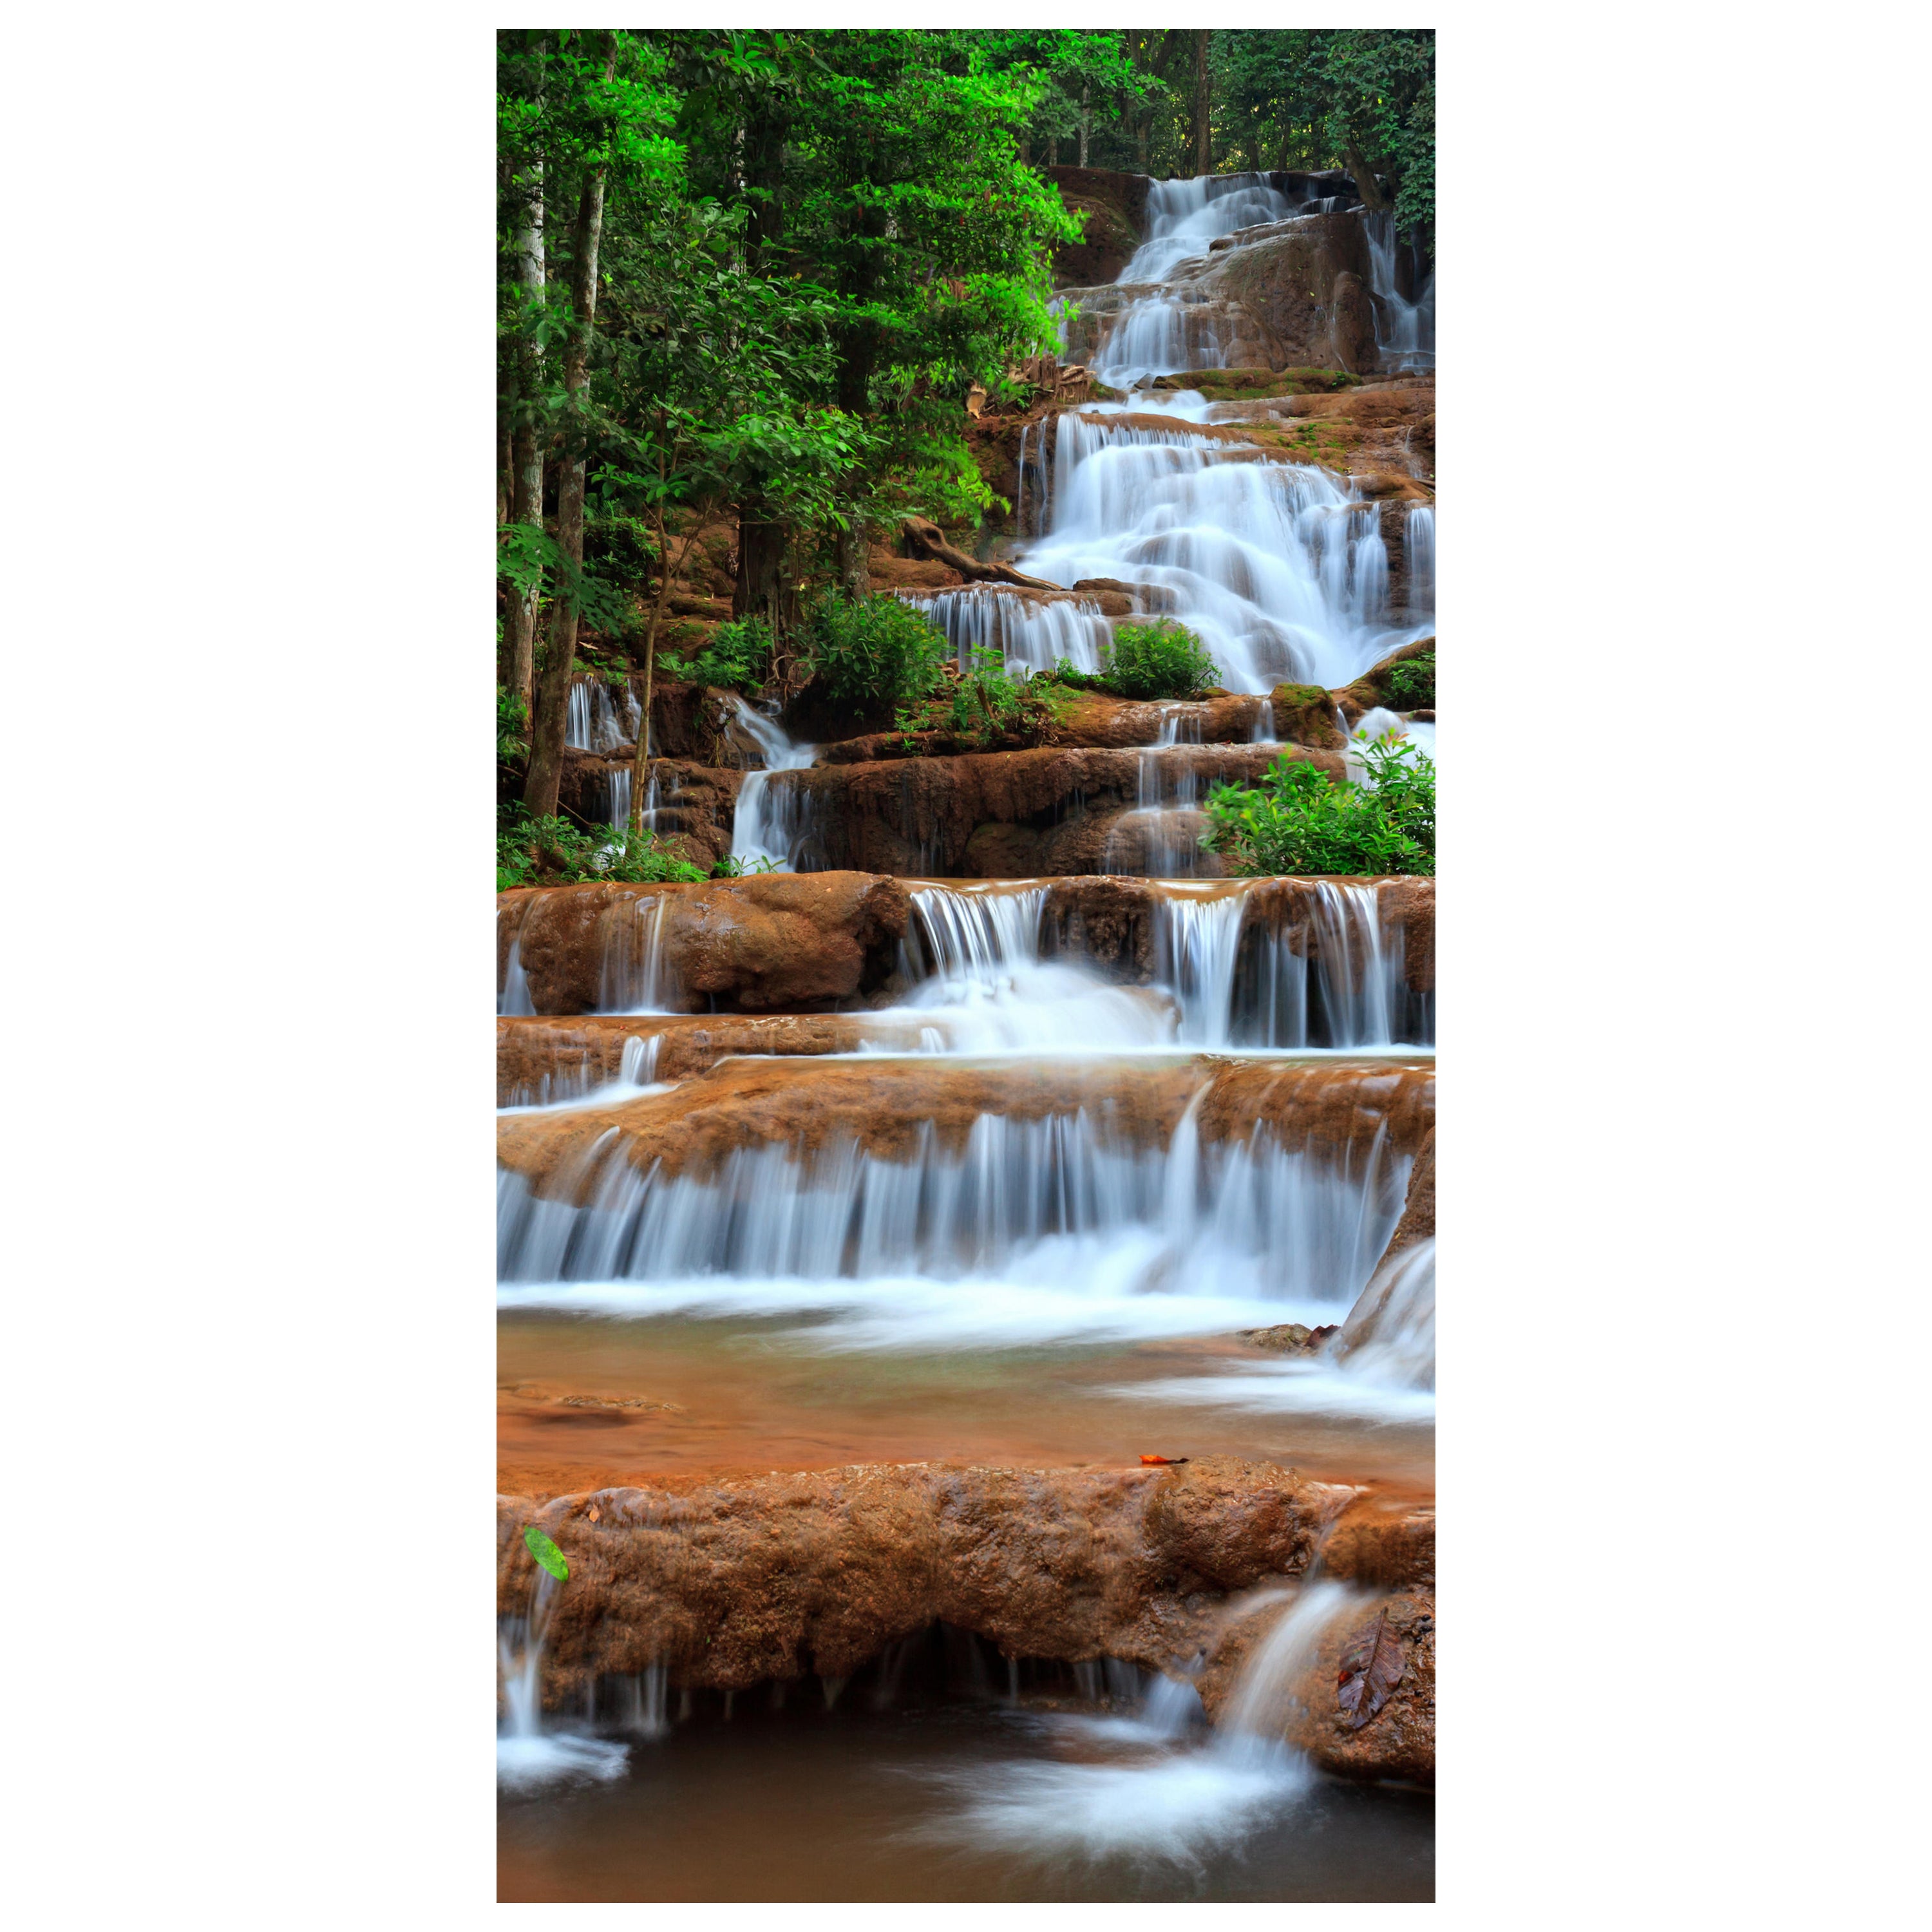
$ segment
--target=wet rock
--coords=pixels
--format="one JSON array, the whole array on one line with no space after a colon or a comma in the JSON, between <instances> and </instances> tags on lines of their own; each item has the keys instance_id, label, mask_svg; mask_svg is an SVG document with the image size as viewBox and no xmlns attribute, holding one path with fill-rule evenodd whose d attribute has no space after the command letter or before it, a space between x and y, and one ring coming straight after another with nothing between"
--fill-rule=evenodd
<instances>
[{"instance_id":1,"label":"wet rock","mask_svg":"<svg viewBox=\"0 0 1932 1932\"><path fill-rule=\"evenodd\" d=\"M1053 251L1052 278L1055 287L1113 282L1126 266L1142 238L1149 184L1148 177L1112 170L1057 166L1040 166L1036 170L1058 186L1066 208L1084 218L1080 240L1057 245Z\"/></svg>"},{"instance_id":2,"label":"wet rock","mask_svg":"<svg viewBox=\"0 0 1932 1932\"><path fill-rule=\"evenodd\" d=\"M1172 1468L1000 1469L937 1464L868 1466L767 1477L603 1490L549 1501L498 1498L498 1610L508 1616L526 1609L537 1574L520 1534L533 1521L559 1544L572 1573L555 1601L543 1666L544 1702L552 1709L576 1706L593 1678L665 1664L673 1688L746 1689L764 1681L850 1675L894 1642L940 1620L992 1641L1008 1655L1076 1661L1112 1655L1161 1671L1204 1648L1213 1651L1202 1683L1210 1712L1222 1705L1240 1659L1266 1630L1267 1618L1248 1618L1222 1640L1230 1597L1270 1580L1304 1576L1325 1529L1331 1541L1376 1507L1369 1494L1313 1482L1275 1464L1208 1457ZM1305 1743L1324 1764L1352 1775L1427 1780L1432 1772L1432 1595L1412 1587L1381 1598L1405 1646L1405 1672L1386 1707L1358 1732L1334 1723L1334 1666L1358 1619L1339 1618L1312 1672L1328 1672L1327 1700L1311 1694ZM1372 1534L1351 1538L1350 1552L1376 1545Z\"/></svg>"},{"instance_id":3,"label":"wet rock","mask_svg":"<svg viewBox=\"0 0 1932 1932\"><path fill-rule=\"evenodd\" d=\"M536 1012L576 1014L596 1006L644 1004L626 988L638 980L655 947L667 996L690 1012L710 1007L754 1011L848 1000L884 982L893 970L910 905L904 887L892 878L830 871L805 876L776 874L692 884L589 884L518 891L499 896L499 986L514 938Z\"/></svg>"},{"instance_id":4,"label":"wet rock","mask_svg":"<svg viewBox=\"0 0 1932 1932\"><path fill-rule=\"evenodd\" d=\"M682 1081L734 1054L805 1057L854 1052L865 1042L917 1047L920 1028L910 1022L897 1027L874 1016L850 1014L742 1016L710 1014L691 1016L501 1016L496 1022L497 1106L530 1106L582 1093L620 1076L626 1042L632 1039L658 1041L652 1075L660 1082Z\"/></svg>"},{"instance_id":5,"label":"wet rock","mask_svg":"<svg viewBox=\"0 0 1932 1932\"><path fill-rule=\"evenodd\" d=\"M919 877L985 877L967 871L968 843L988 824L1028 826L1042 835L1037 872L1043 874L1087 874L1130 868L1108 857L1108 840L1120 816L1137 808L1142 768L1132 750L1043 747L1016 752L833 764L773 775L771 788L801 796L812 828L806 862ZM1171 764L1190 764L1202 794L1216 778L1252 782L1277 754L1274 747L1204 743L1165 754ZM1342 776L1340 757L1330 752L1300 752L1335 777Z\"/></svg>"},{"instance_id":6,"label":"wet rock","mask_svg":"<svg viewBox=\"0 0 1932 1932\"><path fill-rule=\"evenodd\" d=\"M1330 334L1336 360L1348 372L1358 374L1377 367L1375 312L1363 278L1352 271L1346 271L1336 276L1330 296Z\"/></svg>"},{"instance_id":7,"label":"wet rock","mask_svg":"<svg viewBox=\"0 0 1932 1932\"><path fill-rule=\"evenodd\" d=\"M1240 1331L1244 1339L1254 1346L1270 1353L1282 1354L1312 1354L1318 1352L1328 1340L1338 1332L1338 1324L1329 1324L1312 1328L1303 1324L1289 1323L1269 1328Z\"/></svg>"},{"instance_id":8,"label":"wet rock","mask_svg":"<svg viewBox=\"0 0 1932 1932\"><path fill-rule=\"evenodd\" d=\"M1395 665L1436 653L1437 640L1432 635L1400 649L1378 662L1349 685L1330 693L1333 703L1346 717L1352 728L1366 711L1380 706L1400 710L1402 707L1392 703L1385 674Z\"/></svg>"},{"instance_id":9,"label":"wet rock","mask_svg":"<svg viewBox=\"0 0 1932 1932\"><path fill-rule=\"evenodd\" d=\"M1244 1142L1264 1126L1288 1145L1342 1151L1383 1143L1392 1153L1413 1153L1434 1123L1434 1072L1422 1066L1193 1057L1144 1063L1094 1058L996 1064L930 1057L916 1060L728 1059L668 1090L558 1112L505 1116L498 1121L498 1160L545 1198L589 1200L614 1161L644 1172L710 1176L740 1150L778 1144L805 1153L848 1146L875 1158L905 1162L930 1151L957 1157L983 1116L1018 1121L1088 1114L1122 1147L1166 1146L1191 1103L1202 1143Z\"/></svg>"},{"instance_id":10,"label":"wet rock","mask_svg":"<svg viewBox=\"0 0 1932 1932\"><path fill-rule=\"evenodd\" d=\"M1369 315L1366 357L1345 354L1336 337L1338 310L1351 316L1346 341L1356 349L1355 300L1366 310L1370 266L1366 231L1355 214L1305 216L1274 225L1248 244L1218 253L1178 278L1190 281L1206 301L1224 305L1233 332L1222 335L1230 366L1340 366L1353 374L1374 368L1372 315Z\"/></svg>"}]
</instances>

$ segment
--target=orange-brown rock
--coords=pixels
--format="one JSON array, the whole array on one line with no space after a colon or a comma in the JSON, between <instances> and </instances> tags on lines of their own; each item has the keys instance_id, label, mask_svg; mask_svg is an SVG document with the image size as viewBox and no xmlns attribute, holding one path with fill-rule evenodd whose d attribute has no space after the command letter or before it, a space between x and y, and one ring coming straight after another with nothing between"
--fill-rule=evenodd
<instances>
[{"instance_id":1,"label":"orange-brown rock","mask_svg":"<svg viewBox=\"0 0 1932 1932\"><path fill-rule=\"evenodd\" d=\"M1055 286L1102 284L1114 281L1142 239L1150 181L1147 176L1107 170L1046 165L1036 170L1058 188L1065 206L1082 218L1082 232L1078 242L1056 244L1052 256L1052 278Z\"/></svg>"},{"instance_id":2,"label":"orange-brown rock","mask_svg":"<svg viewBox=\"0 0 1932 1932\"><path fill-rule=\"evenodd\" d=\"M940 1621L988 1639L1009 1656L1077 1660L1111 1656L1166 1671L1209 1649L1203 1697L1216 1710L1267 1618L1227 1619L1230 1597L1265 1582L1304 1576L1325 1529L1333 1547L1356 1516L1388 1514L1370 1494L1316 1482L1275 1464L1210 1457L1172 1468L1000 1469L945 1464L867 1465L800 1474L601 1490L550 1500L498 1498L498 1610L508 1616L525 1610L537 1577L520 1532L534 1522L562 1550L571 1576L554 1599L542 1669L544 1704L574 1707L594 1679L664 1665L674 1688L742 1690L766 1681L849 1675L895 1641ZM1406 1648L1404 1673L1384 1711L1358 1731L1333 1719L1334 1661L1361 1619L1354 1611L1336 1621L1303 1688L1310 1711L1300 1742L1325 1765L1350 1775L1428 1780L1432 1772L1432 1592L1408 1580L1363 1598L1364 1616L1386 1604ZM1372 1530L1348 1538L1328 1574L1366 1583L1361 1556L1384 1557L1400 1540Z\"/></svg>"},{"instance_id":3,"label":"orange-brown rock","mask_svg":"<svg viewBox=\"0 0 1932 1932\"><path fill-rule=\"evenodd\" d=\"M694 1012L709 1007L753 1011L832 1005L882 985L893 970L910 905L903 886L893 879L853 872L828 872L804 875L774 874L688 884L593 884L509 892L499 896L499 986L514 940L535 1011L572 1015L596 1006L642 1004L643 974L653 956L661 962L664 1001Z\"/></svg>"},{"instance_id":4,"label":"orange-brown rock","mask_svg":"<svg viewBox=\"0 0 1932 1932\"><path fill-rule=\"evenodd\" d=\"M921 1028L916 1022L892 1023L866 1014L706 1015L684 1016L500 1016L496 1022L497 1105L503 1107L542 1103L614 1079L621 1070L625 1042L632 1038L659 1042L652 1071L658 1082L680 1082L733 1055L812 1056L854 1052L865 1042L917 1048Z\"/></svg>"},{"instance_id":5,"label":"orange-brown rock","mask_svg":"<svg viewBox=\"0 0 1932 1932\"><path fill-rule=\"evenodd\" d=\"M1109 857L1108 841L1122 815L1136 808L1141 770L1138 754L1131 750L1043 747L1030 750L891 760L868 760L774 774L770 786L803 797L818 849L829 863L904 876L1012 876L968 872L968 853L976 832L985 825L1026 826L1040 835L1036 860L1028 872L1041 876L1097 873L1126 868L1126 854ZM1278 754L1276 747L1206 743L1178 748L1163 754L1170 767L1191 764L1202 794L1216 778L1251 782ZM1300 751L1334 777L1342 776L1341 758L1333 753ZM1211 876L1219 866L1210 855L1203 869Z\"/></svg>"},{"instance_id":6,"label":"orange-brown rock","mask_svg":"<svg viewBox=\"0 0 1932 1932\"><path fill-rule=\"evenodd\" d=\"M1304 1061L1197 1056L1148 1061L1077 1058L988 1063L947 1059L880 1058L829 1060L800 1058L724 1060L665 1091L567 1112L504 1116L498 1123L498 1159L542 1196L587 1200L612 1160L626 1160L638 1171L711 1174L740 1148L776 1144L813 1153L830 1144L854 1146L874 1157L906 1162L929 1147L956 1156L983 1115L1024 1121L1084 1112L1126 1146L1166 1145L1191 1102L1203 1143L1244 1141L1265 1126L1290 1145L1360 1148L1380 1140L1396 1153L1414 1153L1433 1123L1434 1073L1426 1063Z\"/></svg>"}]
</instances>

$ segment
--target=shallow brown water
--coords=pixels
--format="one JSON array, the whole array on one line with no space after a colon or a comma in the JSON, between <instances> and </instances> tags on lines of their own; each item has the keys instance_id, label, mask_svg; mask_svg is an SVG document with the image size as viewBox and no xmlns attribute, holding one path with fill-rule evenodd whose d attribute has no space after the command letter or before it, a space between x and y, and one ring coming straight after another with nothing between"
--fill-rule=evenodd
<instances>
[{"instance_id":1,"label":"shallow brown water","mask_svg":"<svg viewBox=\"0 0 1932 1932\"><path fill-rule=\"evenodd\" d=\"M832 1467L862 1461L959 1460L1018 1466L1135 1464L1142 1454L1228 1454L1287 1463L1322 1479L1378 1481L1406 1491L1433 1492L1433 1426L1326 1415L1259 1414L1230 1403L1180 1403L1135 1395L1134 1385L1266 1364L1270 1358L1238 1336L908 1354L814 1349L790 1320L622 1318L506 1312L499 1316L499 1489L543 1497L664 1476Z\"/></svg>"},{"instance_id":2,"label":"shallow brown water","mask_svg":"<svg viewBox=\"0 0 1932 1932\"><path fill-rule=\"evenodd\" d=\"M1158 1752L1070 1749L1054 1719L979 1704L882 1713L842 1706L829 1713L796 1694L783 1712L740 1708L736 1720L681 1725L668 1740L634 1745L627 1773L615 1780L499 1803L499 1898L502 1901L830 1901L1422 1900L1433 1898L1433 1800L1427 1793L1318 1780L1257 1813L1249 1829L1215 1842L1162 1846L1158 1828L1167 1794ZM1068 1778L1061 1814L1081 1803L1084 1772L1106 1778L1110 1758L1128 1770L1127 1784L1105 1787L1113 1842L1070 1842L1064 1831L1019 1843L975 1827L964 1815L977 1800L1008 1795L1026 1778ZM1135 1807L1146 1807L1152 1831L1132 1829ZM1148 1772L1144 1790L1131 1781L1135 1766Z\"/></svg>"}]
</instances>

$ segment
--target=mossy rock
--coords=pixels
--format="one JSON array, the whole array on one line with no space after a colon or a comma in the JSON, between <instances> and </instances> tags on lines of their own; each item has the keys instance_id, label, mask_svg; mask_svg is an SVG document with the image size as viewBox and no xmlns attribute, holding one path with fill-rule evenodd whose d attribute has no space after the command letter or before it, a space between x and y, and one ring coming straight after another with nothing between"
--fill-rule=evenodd
<instances>
[{"instance_id":1,"label":"mossy rock","mask_svg":"<svg viewBox=\"0 0 1932 1932\"><path fill-rule=\"evenodd\" d=\"M1271 695L1276 736L1309 748L1332 749L1341 748L1346 740L1335 716L1334 702L1329 691L1322 686L1286 682L1276 686Z\"/></svg>"},{"instance_id":2,"label":"mossy rock","mask_svg":"<svg viewBox=\"0 0 1932 1932\"><path fill-rule=\"evenodd\" d=\"M1352 683L1333 692L1331 700L1353 718L1378 706L1401 712L1436 709L1433 673L1436 639L1431 635L1391 654ZM1397 676L1394 682L1400 688L1392 688L1390 674L1402 666L1420 666L1426 662L1430 673L1426 686Z\"/></svg>"}]
</instances>

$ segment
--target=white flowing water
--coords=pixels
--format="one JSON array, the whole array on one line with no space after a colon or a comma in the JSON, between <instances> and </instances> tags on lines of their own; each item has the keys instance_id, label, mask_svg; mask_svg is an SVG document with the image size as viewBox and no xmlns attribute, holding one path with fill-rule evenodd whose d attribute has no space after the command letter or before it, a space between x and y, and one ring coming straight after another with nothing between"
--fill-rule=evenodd
<instances>
[{"instance_id":1,"label":"white flowing water","mask_svg":"<svg viewBox=\"0 0 1932 1932\"><path fill-rule=\"evenodd\" d=\"M770 789L768 776L772 772L808 768L814 761L816 746L792 741L776 719L768 717L734 694L736 722L756 746L764 769L747 771L742 781L734 813L732 856L748 870L791 871L800 844L810 830L809 806L802 796L793 788Z\"/></svg>"},{"instance_id":2,"label":"white flowing water","mask_svg":"<svg viewBox=\"0 0 1932 1932\"><path fill-rule=\"evenodd\" d=\"M635 695L626 687L614 700L609 686L600 678L583 677L572 683L568 694L566 732L566 745L605 754L635 740L642 709Z\"/></svg>"},{"instance_id":3,"label":"white flowing water","mask_svg":"<svg viewBox=\"0 0 1932 1932\"><path fill-rule=\"evenodd\" d=\"M1167 414L1174 426L1158 429L1107 422L1122 405L1062 412L1057 419L1050 490L1042 486L1035 526L1042 534L1021 552L1028 573L1060 584L1093 577L1152 583L1172 592L1174 616L1204 638L1232 691L1267 692L1283 680L1339 687L1420 632L1402 627L1433 607L1432 514L1425 543L1426 596L1412 589L1406 614L1390 608L1388 556L1376 506L1360 502L1352 482L1311 466L1258 459L1255 453L1187 430L1185 418L1204 422L1214 409L1192 392L1183 396L1136 395L1125 408ZM1214 240L1287 219L1300 211L1258 174L1154 182L1149 189L1146 237L1118 280L1136 291L1089 358L1102 382L1125 389L1154 374L1226 366L1208 301L1198 284L1172 280L1184 262L1204 255ZM1409 334L1422 328L1421 308L1395 298L1393 230L1370 248L1391 292L1384 306ZM1432 345L1432 291L1426 298L1427 326ZM1407 529L1413 552L1418 525L1413 512Z\"/></svg>"},{"instance_id":4,"label":"white flowing water","mask_svg":"<svg viewBox=\"0 0 1932 1932\"><path fill-rule=\"evenodd\" d=\"M1365 214L1371 265L1370 287L1376 298L1376 334L1379 358L1384 367L1398 370L1432 369L1435 363L1434 284L1432 271L1408 298L1397 293L1396 256L1400 245L1392 213L1384 211Z\"/></svg>"},{"instance_id":5,"label":"white flowing water","mask_svg":"<svg viewBox=\"0 0 1932 1932\"><path fill-rule=\"evenodd\" d=\"M1381 1138L1340 1151L1258 1126L1245 1141L1204 1144L1190 1110L1166 1148L1126 1136L1080 1108L1028 1120L982 1113L956 1152L922 1130L911 1158L890 1160L844 1140L803 1154L782 1144L740 1148L704 1175L638 1172L606 1135L556 1186L561 1198L538 1197L516 1173L500 1177L499 1304L617 1315L816 1316L814 1339L828 1348L950 1348L1219 1332L1286 1322L1339 1324L1369 1279L1400 1214L1411 1162Z\"/></svg>"},{"instance_id":6,"label":"white flowing water","mask_svg":"<svg viewBox=\"0 0 1932 1932\"><path fill-rule=\"evenodd\" d=\"M1405 525L1405 542L1407 553L1410 616L1414 620L1433 616L1436 598L1436 538L1434 508L1418 504L1407 512Z\"/></svg>"},{"instance_id":7,"label":"white flowing water","mask_svg":"<svg viewBox=\"0 0 1932 1932\"><path fill-rule=\"evenodd\" d=\"M1039 602L987 586L978 585L934 593L901 593L902 600L919 610L948 638L963 669L975 648L998 649L1012 674L1048 670L1061 659L1089 674L1100 670L1101 648L1111 639L1112 627L1097 603L1090 599Z\"/></svg>"},{"instance_id":8,"label":"white flowing water","mask_svg":"<svg viewBox=\"0 0 1932 1932\"><path fill-rule=\"evenodd\" d=\"M1094 1720L1072 1715L1044 1720L1082 1755L1058 1763L1024 1760L937 1776L933 1780L952 1801L948 1814L924 1827L922 1835L937 1844L996 1846L1022 1857L1057 1861L1118 1858L1198 1870L1205 1856L1232 1848L1263 1828L1277 1828L1318 1780L1312 1762L1284 1741L1283 1730L1295 1714L1294 1697L1326 1630L1358 1600L1355 1592L1330 1580L1302 1583L1288 1606L1244 1663L1219 1726L1204 1738L1197 1726L1199 1701L1187 1684L1159 1677L1136 1718ZM1090 1756L1094 1744L1114 1748L1096 1762Z\"/></svg>"},{"instance_id":9,"label":"white flowing water","mask_svg":"<svg viewBox=\"0 0 1932 1932\"><path fill-rule=\"evenodd\" d=\"M1056 584L1100 577L1159 586L1168 592L1174 616L1204 639L1229 690L1265 693L1284 680L1340 687L1427 630L1391 622L1388 554L1376 505L1361 500L1354 482L1310 466L1261 460L1252 451L1213 441L1182 422L1155 428L1105 413L1068 411L1058 418L1054 486L1047 534L1022 549L1026 572Z\"/></svg>"},{"instance_id":10,"label":"white flowing water","mask_svg":"<svg viewBox=\"0 0 1932 1932\"><path fill-rule=\"evenodd\" d=\"M530 1611L525 1616L500 1618L498 1639L500 1712L496 1744L497 1780L500 1789L519 1792L560 1782L614 1779L623 1771L628 1754L624 1744L544 1726L540 1702L542 1654L559 1586L547 1571L538 1571Z\"/></svg>"}]
</instances>

